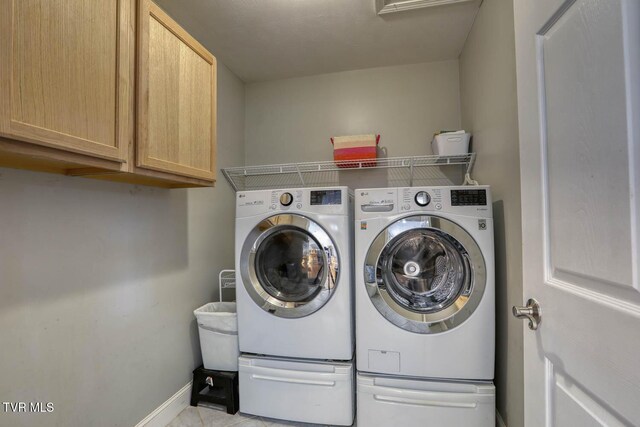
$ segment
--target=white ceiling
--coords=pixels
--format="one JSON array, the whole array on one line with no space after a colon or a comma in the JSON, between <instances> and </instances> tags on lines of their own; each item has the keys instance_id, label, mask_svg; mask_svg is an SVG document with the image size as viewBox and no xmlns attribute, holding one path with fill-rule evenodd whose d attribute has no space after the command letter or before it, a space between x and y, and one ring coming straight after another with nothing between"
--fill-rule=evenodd
<instances>
[{"instance_id":1,"label":"white ceiling","mask_svg":"<svg viewBox=\"0 0 640 427\"><path fill-rule=\"evenodd\" d=\"M259 81L373 67L406 64L458 58L479 7L481 0L396 13L381 17L375 13L375 0L155 0L160 5L219 59L245 82Z\"/></svg>"}]
</instances>

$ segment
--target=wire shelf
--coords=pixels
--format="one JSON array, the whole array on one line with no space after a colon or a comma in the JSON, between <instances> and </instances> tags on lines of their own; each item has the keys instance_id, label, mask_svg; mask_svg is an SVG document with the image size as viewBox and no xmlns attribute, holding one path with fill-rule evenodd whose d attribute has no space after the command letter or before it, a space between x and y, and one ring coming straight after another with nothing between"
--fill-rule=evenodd
<instances>
[{"instance_id":1,"label":"wire shelf","mask_svg":"<svg viewBox=\"0 0 640 427\"><path fill-rule=\"evenodd\" d=\"M219 274L219 301L222 302L223 300L223 289L236 288L236 279L235 270L231 270L227 269L228 270L221 270Z\"/></svg>"},{"instance_id":2,"label":"wire shelf","mask_svg":"<svg viewBox=\"0 0 640 427\"><path fill-rule=\"evenodd\" d=\"M475 160L475 152L463 155L447 156L437 156L433 155L408 157L378 158L375 166L371 166L371 159L364 160L330 161L235 167L222 169L222 173L235 191L286 188L346 185L358 187L350 184L358 180L366 180L369 187L375 186L458 185L464 183L466 175L471 173Z\"/></svg>"}]
</instances>

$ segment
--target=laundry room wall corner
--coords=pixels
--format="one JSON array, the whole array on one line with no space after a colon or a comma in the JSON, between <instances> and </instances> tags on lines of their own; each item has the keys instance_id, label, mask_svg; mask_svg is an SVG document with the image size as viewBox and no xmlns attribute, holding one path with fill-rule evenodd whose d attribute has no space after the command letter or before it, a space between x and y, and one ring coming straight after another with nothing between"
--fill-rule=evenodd
<instances>
[{"instance_id":1,"label":"laundry room wall corner","mask_svg":"<svg viewBox=\"0 0 640 427\"><path fill-rule=\"evenodd\" d=\"M519 158L513 1L484 0L460 56L460 83L462 127L473 134L472 148L477 154L477 161L473 176L482 184L492 185L494 216L496 260L496 369L497 409L504 424L510 427L522 426L524 422L523 343L523 330L520 322L511 318L510 311L511 305L522 302L522 251Z\"/></svg>"}]
</instances>

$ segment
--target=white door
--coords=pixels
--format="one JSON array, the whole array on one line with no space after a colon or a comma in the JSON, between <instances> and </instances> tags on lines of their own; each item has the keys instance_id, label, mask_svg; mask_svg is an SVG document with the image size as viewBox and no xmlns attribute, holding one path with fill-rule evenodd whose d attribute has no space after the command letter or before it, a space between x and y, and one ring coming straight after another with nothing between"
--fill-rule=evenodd
<instances>
[{"instance_id":1,"label":"white door","mask_svg":"<svg viewBox=\"0 0 640 427\"><path fill-rule=\"evenodd\" d=\"M524 298L535 298L541 305L541 323L535 332L525 326L525 422L528 427L546 426L640 425L640 217L640 0L515 0L515 22L522 185Z\"/></svg>"}]
</instances>

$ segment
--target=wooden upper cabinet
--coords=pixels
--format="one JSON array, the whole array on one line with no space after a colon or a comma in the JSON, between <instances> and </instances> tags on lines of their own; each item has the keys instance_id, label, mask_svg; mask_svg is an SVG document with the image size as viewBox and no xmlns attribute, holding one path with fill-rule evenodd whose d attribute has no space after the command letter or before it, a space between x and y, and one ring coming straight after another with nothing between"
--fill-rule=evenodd
<instances>
[{"instance_id":1,"label":"wooden upper cabinet","mask_svg":"<svg viewBox=\"0 0 640 427\"><path fill-rule=\"evenodd\" d=\"M119 162L127 161L131 127L134 45L134 0L0 0L0 136Z\"/></svg>"},{"instance_id":2,"label":"wooden upper cabinet","mask_svg":"<svg viewBox=\"0 0 640 427\"><path fill-rule=\"evenodd\" d=\"M212 186L215 181L216 137L216 60L207 50L150 0L0 0L0 167L13 167L166 187Z\"/></svg>"},{"instance_id":3,"label":"wooden upper cabinet","mask_svg":"<svg viewBox=\"0 0 640 427\"><path fill-rule=\"evenodd\" d=\"M154 3L148 0L140 0L138 50L138 117L136 162L138 167L168 173L211 181L215 179L216 161L216 58Z\"/></svg>"}]
</instances>

